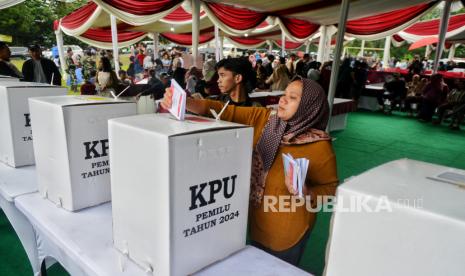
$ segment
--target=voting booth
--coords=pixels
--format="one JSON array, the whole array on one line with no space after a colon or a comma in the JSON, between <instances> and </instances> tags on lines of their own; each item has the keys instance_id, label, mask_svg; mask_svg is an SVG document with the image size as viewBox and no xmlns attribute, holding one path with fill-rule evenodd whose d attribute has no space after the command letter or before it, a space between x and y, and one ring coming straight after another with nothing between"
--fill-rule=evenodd
<instances>
[{"instance_id":1,"label":"voting booth","mask_svg":"<svg viewBox=\"0 0 465 276\"><path fill-rule=\"evenodd\" d=\"M31 129L32 119L29 111L28 98L33 97L66 95L67 89L63 87L53 86L39 83L17 82L6 82L0 82L0 161L12 167L17 167L34 164L33 139Z\"/></svg>"},{"instance_id":2,"label":"voting booth","mask_svg":"<svg viewBox=\"0 0 465 276\"><path fill-rule=\"evenodd\" d=\"M109 127L113 225L113 234L115 247L153 275L186 275L191 274L214 262L222 259L245 246L249 198L253 129L243 125L211 119L186 115L185 121L178 121L169 114L147 114L109 120Z\"/></svg>"},{"instance_id":3,"label":"voting booth","mask_svg":"<svg viewBox=\"0 0 465 276\"><path fill-rule=\"evenodd\" d=\"M339 186L337 191L338 201L332 220L327 256L326 276L351 275L363 276L418 275L464 275L465 243L465 171L407 159L402 159L379 166L351 179Z\"/></svg>"},{"instance_id":4,"label":"voting booth","mask_svg":"<svg viewBox=\"0 0 465 276\"><path fill-rule=\"evenodd\" d=\"M36 161L39 191L41 195L67 210L74 211L106 202L111 200L110 185L110 170L108 154L108 119L137 114L135 103L94 96L62 96L60 97L45 97L33 98L29 100L31 113L34 118L33 130L34 134L34 150Z\"/></svg>"},{"instance_id":5,"label":"voting booth","mask_svg":"<svg viewBox=\"0 0 465 276\"><path fill-rule=\"evenodd\" d=\"M9 76L1 75L0 76L0 82L18 82L21 81L17 78Z\"/></svg>"}]
</instances>

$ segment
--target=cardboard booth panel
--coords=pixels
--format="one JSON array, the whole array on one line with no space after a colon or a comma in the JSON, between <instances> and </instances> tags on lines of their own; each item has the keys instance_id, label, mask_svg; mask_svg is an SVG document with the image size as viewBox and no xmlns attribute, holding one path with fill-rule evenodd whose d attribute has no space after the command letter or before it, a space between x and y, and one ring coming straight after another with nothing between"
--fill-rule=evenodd
<instances>
[{"instance_id":1,"label":"cardboard booth panel","mask_svg":"<svg viewBox=\"0 0 465 276\"><path fill-rule=\"evenodd\" d=\"M128 254L137 263L146 269L153 270L154 275L188 275L214 262L222 259L245 246L249 196L253 129L242 125L187 115L185 121L177 121L168 114L149 114L109 120L109 129L114 243L117 249Z\"/></svg>"},{"instance_id":2,"label":"cardboard booth panel","mask_svg":"<svg viewBox=\"0 0 465 276\"><path fill-rule=\"evenodd\" d=\"M351 179L337 188L337 207L334 211L328 248L326 274L330 276L345 275L369 276L374 275L386 276L393 275L463 275L463 261L465 257L465 240L463 236L465 229L465 189L457 185L431 179L439 174L452 172L465 178L465 171L407 159L402 159L379 166Z\"/></svg>"},{"instance_id":3,"label":"cardboard booth panel","mask_svg":"<svg viewBox=\"0 0 465 276\"><path fill-rule=\"evenodd\" d=\"M67 89L63 87L53 86L45 84L22 82L0 82L0 161L10 166L15 167L35 164L32 139L33 140L31 128L32 118L29 111L28 98L33 97L66 95Z\"/></svg>"},{"instance_id":4,"label":"cardboard booth panel","mask_svg":"<svg viewBox=\"0 0 465 276\"><path fill-rule=\"evenodd\" d=\"M0 76L0 82L18 82L21 81L17 78L9 76L1 75Z\"/></svg>"},{"instance_id":5,"label":"cardboard booth panel","mask_svg":"<svg viewBox=\"0 0 465 276\"><path fill-rule=\"evenodd\" d=\"M108 120L114 118L136 114L136 107L135 103L92 96L64 96L60 97L46 97L30 99L30 108L35 120L33 128L35 138L34 143L38 176L39 192L53 202L67 210L74 211L106 202L111 200L110 183L110 170L108 154Z\"/></svg>"}]
</instances>

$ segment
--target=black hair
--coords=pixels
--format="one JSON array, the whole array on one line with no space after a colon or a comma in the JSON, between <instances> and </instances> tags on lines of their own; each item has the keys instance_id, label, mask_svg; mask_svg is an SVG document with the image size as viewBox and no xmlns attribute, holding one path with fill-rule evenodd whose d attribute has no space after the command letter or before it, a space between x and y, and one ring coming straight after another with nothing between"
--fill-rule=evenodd
<instances>
[{"instance_id":1,"label":"black hair","mask_svg":"<svg viewBox=\"0 0 465 276\"><path fill-rule=\"evenodd\" d=\"M102 71L105 72L110 72L112 71L112 67L110 61L107 57L101 57L100 59L102 63Z\"/></svg>"},{"instance_id":2,"label":"black hair","mask_svg":"<svg viewBox=\"0 0 465 276\"><path fill-rule=\"evenodd\" d=\"M242 82L244 86L247 93L248 98L248 93L252 91L255 87L256 81L256 76L251 63L249 62L248 57L242 57L240 58L236 58L224 59L218 62L216 66L216 70L223 68L226 70L233 72L234 75L241 74L242 78Z\"/></svg>"},{"instance_id":3,"label":"black hair","mask_svg":"<svg viewBox=\"0 0 465 276\"><path fill-rule=\"evenodd\" d=\"M303 57L304 58L310 58L310 55L307 53L305 53Z\"/></svg>"},{"instance_id":4,"label":"black hair","mask_svg":"<svg viewBox=\"0 0 465 276\"><path fill-rule=\"evenodd\" d=\"M271 62L273 62L275 58L275 56L270 54L270 55L267 56L268 60Z\"/></svg>"},{"instance_id":5,"label":"black hair","mask_svg":"<svg viewBox=\"0 0 465 276\"><path fill-rule=\"evenodd\" d=\"M6 43L1 41L0 42L0 49L2 49L8 47Z\"/></svg>"},{"instance_id":6,"label":"black hair","mask_svg":"<svg viewBox=\"0 0 465 276\"><path fill-rule=\"evenodd\" d=\"M41 51L41 47L37 44L33 44L35 45L30 45L28 48L28 50L33 51L31 52L37 51Z\"/></svg>"}]
</instances>

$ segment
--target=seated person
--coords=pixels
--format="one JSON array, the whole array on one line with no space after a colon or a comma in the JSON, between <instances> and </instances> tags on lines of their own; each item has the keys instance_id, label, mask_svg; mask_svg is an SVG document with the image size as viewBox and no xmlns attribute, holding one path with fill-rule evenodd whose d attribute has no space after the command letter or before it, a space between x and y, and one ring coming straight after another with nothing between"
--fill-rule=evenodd
<instances>
[{"instance_id":1,"label":"seated person","mask_svg":"<svg viewBox=\"0 0 465 276\"><path fill-rule=\"evenodd\" d=\"M121 84L126 85L131 85L132 83L131 79L128 78L127 72L123 70L119 70L119 72L118 73Z\"/></svg>"},{"instance_id":2,"label":"seated person","mask_svg":"<svg viewBox=\"0 0 465 276\"><path fill-rule=\"evenodd\" d=\"M406 84L404 79L397 73L395 73L394 75L393 73L393 78L391 81L387 81L384 85L385 92L382 96L378 96L378 101L380 105L383 105L385 100L387 99L395 103L399 103L405 99L406 98L407 90Z\"/></svg>"},{"instance_id":3,"label":"seated person","mask_svg":"<svg viewBox=\"0 0 465 276\"><path fill-rule=\"evenodd\" d=\"M456 88L449 92L446 99L445 103L442 104L438 107L437 112L438 118L432 122L434 123L432 124L440 124L442 121L444 117L446 110L451 110L453 113L453 110L457 108L459 106L465 103L465 82L462 80L458 80L458 79L454 82L456 82Z\"/></svg>"},{"instance_id":4,"label":"seated person","mask_svg":"<svg viewBox=\"0 0 465 276\"><path fill-rule=\"evenodd\" d=\"M169 82L169 78L168 74L164 73L163 72L160 76L161 80L156 77L155 75L156 73L154 69L150 69L149 73L151 77L149 81L148 80L147 88L135 96L137 101L141 96L145 96L149 95L155 100L161 99L162 98L166 88L170 86Z\"/></svg>"},{"instance_id":5,"label":"seated person","mask_svg":"<svg viewBox=\"0 0 465 276\"><path fill-rule=\"evenodd\" d=\"M420 76L416 74L412 77L412 81L407 84L408 91L407 94L405 101L406 108L409 110L410 115L412 115L416 104L417 107L421 102L422 99L421 94L425 86L427 85L428 81L425 77L420 80Z\"/></svg>"},{"instance_id":6,"label":"seated person","mask_svg":"<svg viewBox=\"0 0 465 276\"><path fill-rule=\"evenodd\" d=\"M419 121L426 122L431 121L434 114L436 108L444 102L446 98L449 91L448 85L444 83L442 75L436 74L431 76L430 83L423 89L422 93L422 97L421 108L419 112L418 117Z\"/></svg>"}]
</instances>

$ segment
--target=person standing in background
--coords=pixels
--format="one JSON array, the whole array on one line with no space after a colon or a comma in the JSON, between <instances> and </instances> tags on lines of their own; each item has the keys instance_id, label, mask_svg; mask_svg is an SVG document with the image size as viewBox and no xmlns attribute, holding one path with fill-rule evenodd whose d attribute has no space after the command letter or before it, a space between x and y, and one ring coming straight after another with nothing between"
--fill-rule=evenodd
<instances>
[{"instance_id":1,"label":"person standing in background","mask_svg":"<svg viewBox=\"0 0 465 276\"><path fill-rule=\"evenodd\" d=\"M58 69L53 61L42 57L42 51L40 45L34 45L29 47L29 52L32 58L28 60L23 64L22 71L24 77L24 81L32 82L45 83L49 84L52 83L55 85L61 85L61 75Z\"/></svg>"},{"instance_id":2,"label":"person standing in background","mask_svg":"<svg viewBox=\"0 0 465 276\"><path fill-rule=\"evenodd\" d=\"M65 60L66 68L66 72L69 76L70 80L70 84L71 88L74 92L77 92L77 83L76 70L76 66L73 59L73 52L71 48L68 48L67 51L67 55Z\"/></svg>"},{"instance_id":3,"label":"person standing in background","mask_svg":"<svg viewBox=\"0 0 465 276\"><path fill-rule=\"evenodd\" d=\"M18 78L22 78L23 76L21 72L17 69L15 65L10 62L11 51L10 50L6 43L0 41L0 74L3 75Z\"/></svg>"}]
</instances>

